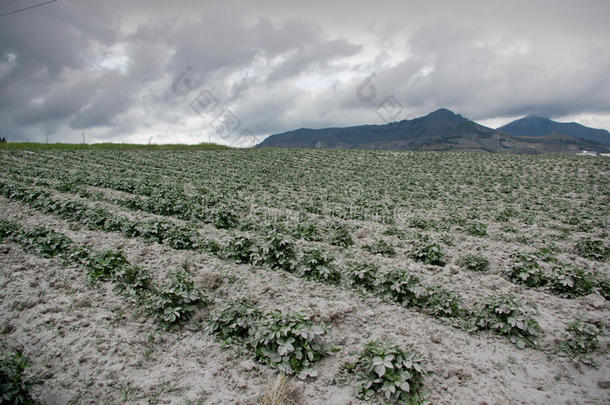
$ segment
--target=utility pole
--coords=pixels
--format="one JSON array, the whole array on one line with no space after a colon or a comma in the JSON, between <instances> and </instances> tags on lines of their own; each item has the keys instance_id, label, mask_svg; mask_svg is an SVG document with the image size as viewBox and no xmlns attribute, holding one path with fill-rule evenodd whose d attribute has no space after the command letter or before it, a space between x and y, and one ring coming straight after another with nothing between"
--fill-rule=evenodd
<instances>
[{"instance_id":1,"label":"utility pole","mask_svg":"<svg viewBox=\"0 0 610 405\"><path fill-rule=\"evenodd\" d=\"M82 134L82 138L83 144L86 144L84 131Z\"/></svg>"},{"instance_id":2,"label":"utility pole","mask_svg":"<svg viewBox=\"0 0 610 405\"><path fill-rule=\"evenodd\" d=\"M47 132L46 134L46 143L48 146L49 142L49 136Z\"/></svg>"}]
</instances>

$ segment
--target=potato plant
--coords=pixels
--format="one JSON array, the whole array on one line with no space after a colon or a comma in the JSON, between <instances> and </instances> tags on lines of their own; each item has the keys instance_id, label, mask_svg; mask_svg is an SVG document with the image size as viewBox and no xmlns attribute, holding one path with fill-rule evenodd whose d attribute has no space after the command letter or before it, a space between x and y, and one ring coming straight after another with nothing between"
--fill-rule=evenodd
<instances>
[{"instance_id":1,"label":"potato plant","mask_svg":"<svg viewBox=\"0 0 610 405\"><path fill-rule=\"evenodd\" d=\"M406 349L387 343L375 340L367 343L359 356L355 366L359 380L356 388L358 397L377 403L381 401L392 403L423 404L427 402L422 388L423 378L427 373L424 358L410 347Z\"/></svg>"},{"instance_id":2,"label":"potato plant","mask_svg":"<svg viewBox=\"0 0 610 405\"><path fill-rule=\"evenodd\" d=\"M30 405L35 403L30 394L30 392L34 384L32 377L27 375L27 370L30 366L29 362L25 355L19 351L3 350L0 354L0 404Z\"/></svg>"},{"instance_id":3,"label":"potato plant","mask_svg":"<svg viewBox=\"0 0 610 405\"><path fill-rule=\"evenodd\" d=\"M491 297L478 308L474 315L476 328L483 330L488 330L498 334L506 336L520 348L527 346L536 347L536 342L535 338L540 334L540 327L537 321L532 316L535 308L525 305L513 296L507 295L503 295L495 297Z\"/></svg>"},{"instance_id":4,"label":"potato plant","mask_svg":"<svg viewBox=\"0 0 610 405\"><path fill-rule=\"evenodd\" d=\"M460 256L456 263L457 265L461 267L472 271L483 272L487 271L489 268L489 260L482 255L474 254L467 254Z\"/></svg>"},{"instance_id":5,"label":"potato plant","mask_svg":"<svg viewBox=\"0 0 610 405\"><path fill-rule=\"evenodd\" d=\"M198 307L205 306L210 302L201 290L196 288L192 280L192 275L187 271L183 269L174 269L169 274L169 282L163 285L156 287L147 304L147 308L154 318L159 321L162 326L167 329L174 328L188 321Z\"/></svg>"}]
</instances>

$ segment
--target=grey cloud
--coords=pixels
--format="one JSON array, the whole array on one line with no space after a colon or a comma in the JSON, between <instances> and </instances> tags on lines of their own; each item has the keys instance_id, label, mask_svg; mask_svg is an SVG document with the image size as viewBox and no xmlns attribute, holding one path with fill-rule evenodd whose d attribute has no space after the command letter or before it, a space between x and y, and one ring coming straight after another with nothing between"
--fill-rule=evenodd
<instances>
[{"instance_id":1,"label":"grey cloud","mask_svg":"<svg viewBox=\"0 0 610 405\"><path fill-rule=\"evenodd\" d=\"M293 3L264 0L255 3L242 1L109 1L93 3L65 0L0 19L0 125L11 137L36 138L46 131L55 131L57 139L74 139L82 130L105 139L121 139L165 132L169 143L173 133L209 133L209 126L190 109L189 102L201 89L208 89L258 136L305 126L354 125L379 120L374 111L383 98L393 94L405 108L405 118L445 106L474 119L535 113L552 117L582 113L609 115L610 30L605 17L610 14L608 1L567 1L513 2L465 1L458 3L383 0L379 2L351 1ZM355 96L358 86L373 71L377 98L367 103ZM128 58L128 64L117 69L99 65L105 54ZM183 94L172 91L172 82L185 73L193 89ZM311 89L303 88L303 77L312 83Z\"/></svg>"}]
</instances>

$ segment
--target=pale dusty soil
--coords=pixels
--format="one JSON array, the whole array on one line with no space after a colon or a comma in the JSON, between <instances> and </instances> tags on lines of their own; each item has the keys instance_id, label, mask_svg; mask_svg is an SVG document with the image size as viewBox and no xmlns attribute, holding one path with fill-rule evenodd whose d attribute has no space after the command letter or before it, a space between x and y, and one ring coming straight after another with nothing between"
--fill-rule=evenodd
<instances>
[{"instance_id":1,"label":"pale dusty soil","mask_svg":"<svg viewBox=\"0 0 610 405\"><path fill-rule=\"evenodd\" d=\"M364 342L374 338L389 340L404 346L411 345L427 359L431 375L424 380L433 404L508 404L604 404L610 402L610 392L597 384L610 376L610 359L603 351L594 357L600 368L586 367L553 353L532 349L519 350L505 339L484 334L472 335L442 323L428 315L348 291L300 279L288 274L222 261L208 255L176 250L111 233L72 230L68 222L31 210L20 204L1 199L5 217L27 226L44 225L97 249L120 248L125 250L130 261L149 267L161 280L167 270L189 261L196 276L215 274L223 282L212 292L217 302L249 295L264 309L299 311L327 323L330 331L327 341L342 350L316 364L318 378L296 383L303 404L358 404L353 394L354 376L340 374L340 365L352 359ZM179 332L164 332L134 306L115 294L109 284L88 287L83 269L62 268L57 261L39 258L25 253L16 244L4 243L10 250L0 256L1 313L0 322L4 343L13 348L22 348L32 361L34 374L43 377L43 383L35 389L35 398L44 404L63 403L183 403L200 400L207 404L254 404L264 381L277 372L232 349L225 349L194 322ZM540 312L537 317L545 334L541 340L546 347L559 337L566 321L579 312L590 318L610 322L610 308L603 298L594 295L574 300L566 300L542 292L513 285L496 274L475 274L447 267L413 265L411 269L428 282L448 285L463 296L467 302L490 293L511 292L537 303ZM203 320L209 308L196 317Z\"/></svg>"}]
</instances>

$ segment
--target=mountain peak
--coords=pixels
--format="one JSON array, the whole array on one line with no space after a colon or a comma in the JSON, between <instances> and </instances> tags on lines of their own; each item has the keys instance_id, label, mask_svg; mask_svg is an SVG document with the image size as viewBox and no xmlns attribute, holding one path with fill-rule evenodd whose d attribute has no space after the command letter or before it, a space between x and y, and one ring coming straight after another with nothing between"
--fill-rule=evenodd
<instances>
[{"instance_id":1,"label":"mountain peak","mask_svg":"<svg viewBox=\"0 0 610 405\"><path fill-rule=\"evenodd\" d=\"M520 119L523 120L535 120L533 119L541 120L545 120L550 121L550 119L546 117L544 117L534 114L529 114L524 117Z\"/></svg>"},{"instance_id":2,"label":"mountain peak","mask_svg":"<svg viewBox=\"0 0 610 405\"><path fill-rule=\"evenodd\" d=\"M554 121L548 118L542 117L535 115L528 115L528 116L518 119L496 129L509 135L524 136L541 137L555 134L568 135L572 137L600 143L610 147L610 135L607 130L590 128L577 123L567 123Z\"/></svg>"},{"instance_id":3,"label":"mountain peak","mask_svg":"<svg viewBox=\"0 0 610 405\"><path fill-rule=\"evenodd\" d=\"M440 108L428 114L427 117L445 116L449 116L454 117L452 116L456 116L459 114L456 114L452 111L448 109L444 108Z\"/></svg>"},{"instance_id":4,"label":"mountain peak","mask_svg":"<svg viewBox=\"0 0 610 405\"><path fill-rule=\"evenodd\" d=\"M442 121L447 122L447 121L455 123L461 123L462 121L466 121L468 120L459 114L457 114L450 110L445 108L441 108L430 113L423 118L429 121Z\"/></svg>"}]
</instances>

